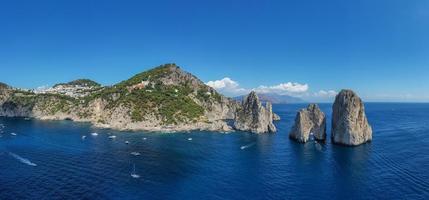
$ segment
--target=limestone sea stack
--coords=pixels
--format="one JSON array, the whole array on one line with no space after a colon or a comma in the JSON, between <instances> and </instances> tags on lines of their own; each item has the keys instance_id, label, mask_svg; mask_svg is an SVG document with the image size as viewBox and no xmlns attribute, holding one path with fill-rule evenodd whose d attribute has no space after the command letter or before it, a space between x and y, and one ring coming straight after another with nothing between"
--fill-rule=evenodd
<instances>
[{"instance_id":1,"label":"limestone sea stack","mask_svg":"<svg viewBox=\"0 0 429 200\"><path fill-rule=\"evenodd\" d=\"M280 121L281 119L279 115L275 113L273 113L273 121Z\"/></svg>"},{"instance_id":2,"label":"limestone sea stack","mask_svg":"<svg viewBox=\"0 0 429 200\"><path fill-rule=\"evenodd\" d=\"M332 129L331 138L333 143L345 145L354 146L359 145L372 140L372 129L368 122L365 112L364 104L357 94L351 90L343 90L336 96L333 108L332 125Z\"/></svg>"},{"instance_id":3,"label":"limestone sea stack","mask_svg":"<svg viewBox=\"0 0 429 200\"><path fill-rule=\"evenodd\" d=\"M252 91L244 100L241 107L237 111L235 119L234 125L237 130L248 131L255 133L259 133L276 132L276 128L273 123L273 116L272 107L271 103L267 102L265 107L263 107L256 93Z\"/></svg>"},{"instance_id":4,"label":"limestone sea stack","mask_svg":"<svg viewBox=\"0 0 429 200\"><path fill-rule=\"evenodd\" d=\"M289 137L303 143L307 142L309 139L311 134L313 134L315 139L323 142L326 138L326 118L324 113L320 109L317 104L309 104L307 108L300 110L297 114L295 119L295 123L292 128L290 134L289 132Z\"/></svg>"}]
</instances>

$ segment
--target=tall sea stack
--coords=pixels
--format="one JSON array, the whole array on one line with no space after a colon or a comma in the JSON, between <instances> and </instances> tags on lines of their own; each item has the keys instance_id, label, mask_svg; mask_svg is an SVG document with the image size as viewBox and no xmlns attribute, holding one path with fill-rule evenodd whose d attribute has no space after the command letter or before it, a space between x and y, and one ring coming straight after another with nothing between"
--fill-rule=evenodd
<instances>
[{"instance_id":1,"label":"tall sea stack","mask_svg":"<svg viewBox=\"0 0 429 200\"><path fill-rule=\"evenodd\" d=\"M256 133L276 132L276 128L273 123L273 119L272 106L268 101L266 107L263 107L256 93L252 91L244 100L241 106L237 111L234 125L237 130L248 131Z\"/></svg>"},{"instance_id":2,"label":"tall sea stack","mask_svg":"<svg viewBox=\"0 0 429 200\"><path fill-rule=\"evenodd\" d=\"M297 114L295 119L295 123L290 132L289 135L290 138L298 141L304 143L310 139L310 135L313 133L314 139L322 141L326 140L326 119L325 115L316 104L311 104L306 108L300 110Z\"/></svg>"},{"instance_id":3,"label":"tall sea stack","mask_svg":"<svg viewBox=\"0 0 429 200\"><path fill-rule=\"evenodd\" d=\"M354 146L362 144L372 140L372 129L368 122L365 112L364 104L357 94L351 90L342 90L336 97L333 107L332 122L332 127L331 138L333 143L345 145Z\"/></svg>"}]
</instances>

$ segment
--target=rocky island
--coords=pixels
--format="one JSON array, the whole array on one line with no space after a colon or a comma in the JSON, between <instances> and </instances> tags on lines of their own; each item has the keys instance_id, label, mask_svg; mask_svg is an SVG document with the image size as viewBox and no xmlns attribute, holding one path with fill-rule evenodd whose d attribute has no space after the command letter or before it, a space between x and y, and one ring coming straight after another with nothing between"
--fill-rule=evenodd
<instances>
[{"instance_id":1,"label":"rocky island","mask_svg":"<svg viewBox=\"0 0 429 200\"><path fill-rule=\"evenodd\" d=\"M274 116L272 111L272 107L271 103L267 102L264 108L258 97L253 90L243 101L241 105L236 108L238 108L236 113L235 122L234 126L239 130L246 131L250 131L255 133L276 132L276 128L273 123L273 119L277 119L278 116Z\"/></svg>"},{"instance_id":2,"label":"rocky island","mask_svg":"<svg viewBox=\"0 0 429 200\"><path fill-rule=\"evenodd\" d=\"M342 90L336 97L332 109L332 122L331 139L334 144L337 144L351 146L356 146L368 142L372 140L372 129L368 122L365 112L364 104L357 94L351 90ZM316 104L310 104L306 109L302 109L297 113L294 124L289 134L289 138L296 140L303 143L309 141L311 135L313 135L315 140L324 141L326 138L326 119L325 115Z\"/></svg>"},{"instance_id":3,"label":"rocky island","mask_svg":"<svg viewBox=\"0 0 429 200\"><path fill-rule=\"evenodd\" d=\"M310 138L311 135L313 135L315 140L324 141L326 138L326 119L325 115L316 104L309 104L307 108L300 110L297 114L295 119L295 123L292 128L291 132L289 133L289 137L303 143L307 142Z\"/></svg>"},{"instance_id":4,"label":"rocky island","mask_svg":"<svg viewBox=\"0 0 429 200\"><path fill-rule=\"evenodd\" d=\"M362 144L372 140L372 129L368 122L365 112L364 104L357 94L351 90L342 90L336 97L333 107L332 114L332 130L331 137L333 143L351 146L354 146Z\"/></svg>"},{"instance_id":5,"label":"rocky island","mask_svg":"<svg viewBox=\"0 0 429 200\"><path fill-rule=\"evenodd\" d=\"M225 97L190 73L184 71L175 64L166 64L138 74L129 79L114 85L104 87L93 81L86 79L81 79L67 83L58 84L48 90L40 91L25 90L14 88L5 84L0 84L0 116L11 117L29 117L50 120L70 120L82 122L90 122L99 127L123 130L174 131L196 130L229 131L233 129L250 131L256 133L275 132L276 129L272 121L279 118L272 111L269 103L266 108L262 109L258 100L254 94L250 94L247 103L242 104L230 98ZM249 129L245 128L249 122L244 119L251 119L259 122ZM234 126L228 125L225 120L235 120Z\"/></svg>"}]
</instances>

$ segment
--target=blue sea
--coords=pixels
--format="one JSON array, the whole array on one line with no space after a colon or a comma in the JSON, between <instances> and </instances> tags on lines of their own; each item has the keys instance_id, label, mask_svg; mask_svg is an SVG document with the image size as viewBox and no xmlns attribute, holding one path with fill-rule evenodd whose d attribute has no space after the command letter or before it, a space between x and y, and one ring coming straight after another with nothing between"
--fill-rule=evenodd
<instances>
[{"instance_id":1,"label":"blue sea","mask_svg":"<svg viewBox=\"0 0 429 200\"><path fill-rule=\"evenodd\" d=\"M97 129L86 123L78 123L70 121L53 121L27 120L20 118L0 118L0 124L4 125L0 139L0 199L258 199L429 199L429 104L366 103L367 117L373 128L373 142L356 147L348 147L333 145L329 140L323 145L312 142L301 144L289 139L288 134L293 122L297 110L307 106L303 104L274 105L274 111L280 115L282 120L276 123L279 133L258 135L244 132L222 133L198 131L181 133L122 132L106 129ZM328 138L330 135L331 104L320 104L321 108L328 115ZM131 178L131 173L139 174L139 178ZM108 139L112 135L116 135L116 139ZM142 155L132 155L131 152L137 152ZM99 136L91 136L94 131Z\"/></svg>"}]
</instances>

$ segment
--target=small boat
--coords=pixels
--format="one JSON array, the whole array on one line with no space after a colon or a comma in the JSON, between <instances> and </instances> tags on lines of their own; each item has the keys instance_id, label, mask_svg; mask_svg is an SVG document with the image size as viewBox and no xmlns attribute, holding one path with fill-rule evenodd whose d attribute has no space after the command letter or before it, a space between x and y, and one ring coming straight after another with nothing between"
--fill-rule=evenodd
<instances>
[{"instance_id":1,"label":"small boat","mask_svg":"<svg viewBox=\"0 0 429 200\"><path fill-rule=\"evenodd\" d=\"M143 140L147 140L146 136L145 138L144 136Z\"/></svg>"},{"instance_id":2,"label":"small boat","mask_svg":"<svg viewBox=\"0 0 429 200\"><path fill-rule=\"evenodd\" d=\"M86 136L82 136L82 140L86 139Z\"/></svg>"},{"instance_id":3,"label":"small boat","mask_svg":"<svg viewBox=\"0 0 429 200\"><path fill-rule=\"evenodd\" d=\"M188 141L192 141L192 138L188 138Z\"/></svg>"},{"instance_id":4,"label":"small boat","mask_svg":"<svg viewBox=\"0 0 429 200\"><path fill-rule=\"evenodd\" d=\"M24 118L24 120L31 120L29 119L31 118L28 117Z\"/></svg>"},{"instance_id":5,"label":"small boat","mask_svg":"<svg viewBox=\"0 0 429 200\"><path fill-rule=\"evenodd\" d=\"M140 175L137 174L135 170L135 163L133 166L133 171L130 175L132 176L130 177L136 178L140 178Z\"/></svg>"},{"instance_id":6,"label":"small boat","mask_svg":"<svg viewBox=\"0 0 429 200\"><path fill-rule=\"evenodd\" d=\"M18 134L11 132L13 133L9 133L13 136L16 136Z\"/></svg>"},{"instance_id":7,"label":"small boat","mask_svg":"<svg viewBox=\"0 0 429 200\"><path fill-rule=\"evenodd\" d=\"M117 137L113 135L108 137L110 139L115 139Z\"/></svg>"},{"instance_id":8,"label":"small boat","mask_svg":"<svg viewBox=\"0 0 429 200\"><path fill-rule=\"evenodd\" d=\"M125 141L125 144L129 144L129 141Z\"/></svg>"},{"instance_id":9,"label":"small boat","mask_svg":"<svg viewBox=\"0 0 429 200\"><path fill-rule=\"evenodd\" d=\"M130 154L135 156L139 156L142 155L138 152L132 152Z\"/></svg>"},{"instance_id":10,"label":"small boat","mask_svg":"<svg viewBox=\"0 0 429 200\"><path fill-rule=\"evenodd\" d=\"M98 136L98 133L94 132L95 133L91 133L92 136Z\"/></svg>"}]
</instances>

